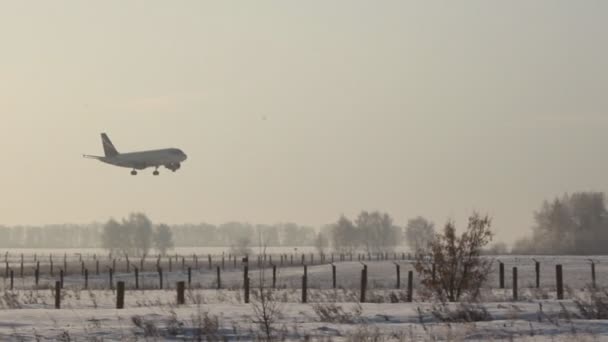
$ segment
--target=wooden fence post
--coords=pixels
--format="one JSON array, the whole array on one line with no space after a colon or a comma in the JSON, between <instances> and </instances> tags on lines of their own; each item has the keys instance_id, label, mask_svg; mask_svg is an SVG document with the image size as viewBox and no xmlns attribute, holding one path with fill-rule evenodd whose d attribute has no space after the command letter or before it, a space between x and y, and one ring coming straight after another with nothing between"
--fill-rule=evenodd
<instances>
[{"instance_id":1,"label":"wooden fence post","mask_svg":"<svg viewBox=\"0 0 608 342\"><path fill-rule=\"evenodd\" d=\"M119 309L123 309L124 307L125 284L124 281L118 281L117 284L117 291L116 308Z\"/></svg>"},{"instance_id":2,"label":"wooden fence post","mask_svg":"<svg viewBox=\"0 0 608 342\"><path fill-rule=\"evenodd\" d=\"M56 309L60 309L61 297L61 283L60 281L56 281L55 286L55 307Z\"/></svg>"},{"instance_id":3,"label":"wooden fence post","mask_svg":"<svg viewBox=\"0 0 608 342\"><path fill-rule=\"evenodd\" d=\"M35 286L38 287L39 283L39 276L40 272L39 274L40 269L39 262L37 262L37 266L35 270Z\"/></svg>"},{"instance_id":4,"label":"wooden fence post","mask_svg":"<svg viewBox=\"0 0 608 342\"><path fill-rule=\"evenodd\" d=\"M412 302L413 300L413 271L409 270L411 271L408 271L408 281L407 296L407 300L408 302Z\"/></svg>"},{"instance_id":5,"label":"wooden fence post","mask_svg":"<svg viewBox=\"0 0 608 342\"><path fill-rule=\"evenodd\" d=\"M276 274L277 266L273 264L272 267L273 271L272 272L272 287L273 289L276 288Z\"/></svg>"},{"instance_id":6,"label":"wooden fence post","mask_svg":"<svg viewBox=\"0 0 608 342\"><path fill-rule=\"evenodd\" d=\"M184 281L180 281L178 282L177 283L177 303L178 305L182 305L185 304L185 294L184 296L185 288L185 283Z\"/></svg>"},{"instance_id":7,"label":"wooden fence post","mask_svg":"<svg viewBox=\"0 0 608 342\"><path fill-rule=\"evenodd\" d=\"M110 289L114 289L113 276L113 268L109 268L109 283Z\"/></svg>"},{"instance_id":8,"label":"wooden fence post","mask_svg":"<svg viewBox=\"0 0 608 342\"><path fill-rule=\"evenodd\" d=\"M216 266L217 280L217 288L218 290L221 289L221 268L218 264L218 266Z\"/></svg>"},{"instance_id":9,"label":"wooden fence post","mask_svg":"<svg viewBox=\"0 0 608 342\"><path fill-rule=\"evenodd\" d=\"M307 303L307 268L305 264L304 267L304 273L302 277L302 303Z\"/></svg>"},{"instance_id":10,"label":"wooden fence post","mask_svg":"<svg viewBox=\"0 0 608 342\"><path fill-rule=\"evenodd\" d=\"M249 302L249 289L250 281L249 277L246 277L244 280L244 300L247 305Z\"/></svg>"},{"instance_id":11,"label":"wooden fence post","mask_svg":"<svg viewBox=\"0 0 608 342\"><path fill-rule=\"evenodd\" d=\"M563 300L563 279L562 266L563 265L560 264L556 265L556 277L557 295L557 299L559 300Z\"/></svg>"},{"instance_id":12,"label":"wooden fence post","mask_svg":"<svg viewBox=\"0 0 608 342\"><path fill-rule=\"evenodd\" d=\"M332 263L332 285L333 289L336 289L337 285L336 278L337 268L336 270L336 265Z\"/></svg>"},{"instance_id":13,"label":"wooden fence post","mask_svg":"<svg viewBox=\"0 0 608 342\"><path fill-rule=\"evenodd\" d=\"M595 289L596 287L596 276L595 263L594 261L590 259L591 265L591 272L592 284L592 288Z\"/></svg>"},{"instance_id":14,"label":"wooden fence post","mask_svg":"<svg viewBox=\"0 0 608 342\"><path fill-rule=\"evenodd\" d=\"M192 277L192 271L191 267L188 267L187 270L188 281L188 285L189 289L191 287Z\"/></svg>"},{"instance_id":15,"label":"wooden fence post","mask_svg":"<svg viewBox=\"0 0 608 342\"><path fill-rule=\"evenodd\" d=\"M139 289L139 269L136 267L134 267L135 283L135 289Z\"/></svg>"},{"instance_id":16,"label":"wooden fence post","mask_svg":"<svg viewBox=\"0 0 608 342\"><path fill-rule=\"evenodd\" d=\"M504 263L503 263L499 261L499 287L500 289L504 289L505 288L504 277Z\"/></svg>"},{"instance_id":17,"label":"wooden fence post","mask_svg":"<svg viewBox=\"0 0 608 342\"><path fill-rule=\"evenodd\" d=\"M517 267L513 267L512 273L513 280L512 278L513 283L512 287L513 296L513 300L516 301L518 300L518 279Z\"/></svg>"},{"instance_id":18,"label":"wooden fence post","mask_svg":"<svg viewBox=\"0 0 608 342\"><path fill-rule=\"evenodd\" d=\"M243 276L244 284L244 291L245 303L249 303L249 285L248 268L247 263L244 267L244 272ZM245 259L243 260L249 260L247 259L249 258Z\"/></svg>"},{"instance_id":19,"label":"wooden fence post","mask_svg":"<svg viewBox=\"0 0 608 342\"><path fill-rule=\"evenodd\" d=\"M157 269L159 276L159 288L162 289L163 289L163 274L162 267L158 266L158 269Z\"/></svg>"},{"instance_id":20,"label":"wooden fence post","mask_svg":"<svg viewBox=\"0 0 608 342\"><path fill-rule=\"evenodd\" d=\"M535 259L535 264L536 288L540 288L540 262L536 260Z\"/></svg>"},{"instance_id":21,"label":"wooden fence post","mask_svg":"<svg viewBox=\"0 0 608 342\"><path fill-rule=\"evenodd\" d=\"M367 280L367 265L363 264L364 267L361 272L361 277L360 296L360 301L361 303L365 303L366 298Z\"/></svg>"},{"instance_id":22,"label":"wooden fence post","mask_svg":"<svg viewBox=\"0 0 608 342\"><path fill-rule=\"evenodd\" d=\"M84 289L88 289L88 269L85 268L84 273Z\"/></svg>"},{"instance_id":23,"label":"wooden fence post","mask_svg":"<svg viewBox=\"0 0 608 342\"><path fill-rule=\"evenodd\" d=\"M396 289L400 289L400 265L397 263L395 263L396 269Z\"/></svg>"},{"instance_id":24,"label":"wooden fence post","mask_svg":"<svg viewBox=\"0 0 608 342\"><path fill-rule=\"evenodd\" d=\"M64 282L64 270L62 269L60 269L60 282L61 288L63 288Z\"/></svg>"},{"instance_id":25,"label":"wooden fence post","mask_svg":"<svg viewBox=\"0 0 608 342\"><path fill-rule=\"evenodd\" d=\"M10 290L12 291L14 287L14 272L11 268L10 270Z\"/></svg>"}]
</instances>

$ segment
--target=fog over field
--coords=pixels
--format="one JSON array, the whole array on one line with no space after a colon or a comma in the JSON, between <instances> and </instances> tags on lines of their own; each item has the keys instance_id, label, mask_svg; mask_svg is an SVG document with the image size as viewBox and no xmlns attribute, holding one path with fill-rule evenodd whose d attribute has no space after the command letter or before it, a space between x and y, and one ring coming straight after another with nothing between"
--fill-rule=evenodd
<instances>
[{"instance_id":1,"label":"fog over field","mask_svg":"<svg viewBox=\"0 0 608 342\"><path fill-rule=\"evenodd\" d=\"M290 222L317 227L333 221L341 214L353 217L361 210L384 210L402 224L418 214L441 223L450 218L462 222L473 209L493 215L497 237L510 243L526 234L533 222L532 211L545 199L576 191L606 191L604 147L607 102L603 91L608 81L605 1L575 2L563 1L442 3L425 1L241 2L184 1L179 3L103 1L94 4L63 1L26 3L13 1L1 4L0 35L3 45L1 61L0 109L3 131L0 137L5 165L0 183L3 195L0 222L9 225L104 222L111 217L121 218L132 212L146 212L154 221L175 224L206 221L215 224L231 221L263 223ZM154 179L147 171L131 178L126 170L79 158L82 153L101 154L100 132L107 132L120 152L176 146L189 154L182 168L174 174L165 169Z\"/></svg>"}]
</instances>

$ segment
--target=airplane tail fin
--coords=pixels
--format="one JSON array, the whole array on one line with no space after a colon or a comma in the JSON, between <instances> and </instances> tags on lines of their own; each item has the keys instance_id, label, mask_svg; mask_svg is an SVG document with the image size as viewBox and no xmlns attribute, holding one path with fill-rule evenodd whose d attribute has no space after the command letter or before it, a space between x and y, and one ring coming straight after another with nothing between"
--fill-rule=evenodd
<instances>
[{"instance_id":1,"label":"airplane tail fin","mask_svg":"<svg viewBox=\"0 0 608 342\"><path fill-rule=\"evenodd\" d=\"M103 133L101 135L104 152L106 157L111 157L115 156L119 154L118 152L108 137L107 134Z\"/></svg>"}]
</instances>

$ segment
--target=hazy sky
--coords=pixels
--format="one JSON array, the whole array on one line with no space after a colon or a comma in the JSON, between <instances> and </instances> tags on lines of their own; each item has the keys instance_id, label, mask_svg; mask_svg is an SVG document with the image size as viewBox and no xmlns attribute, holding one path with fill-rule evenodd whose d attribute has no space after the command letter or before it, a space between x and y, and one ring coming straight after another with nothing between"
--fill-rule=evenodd
<instances>
[{"instance_id":1,"label":"hazy sky","mask_svg":"<svg viewBox=\"0 0 608 342\"><path fill-rule=\"evenodd\" d=\"M510 241L527 233L534 213L544 199L578 190L608 191L608 154L605 150L608 127L608 2L600 1L236 1L119 1L3 1L0 5L0 142L2 158L0 224L28 224L102 221L134 211L145 211L155 222L222 222L230 220L271 223L289 221L318 226L336 220L341 213L352 216L362 209L388 211L400 225L420 214L440 223L452 217L461 225L473 209L493 215L498 238ZM106 131L120 151L179 146L190 158L175 175L165 168L157 178L149 169L132 178L127 170L80 158L82 153L102 154L99 132Z\"/></svg>"}]
</instances>

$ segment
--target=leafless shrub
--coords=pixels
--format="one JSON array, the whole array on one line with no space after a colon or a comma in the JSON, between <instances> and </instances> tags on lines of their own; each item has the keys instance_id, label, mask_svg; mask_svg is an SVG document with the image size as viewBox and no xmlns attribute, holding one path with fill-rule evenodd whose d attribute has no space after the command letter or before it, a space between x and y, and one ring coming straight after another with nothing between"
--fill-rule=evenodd
<instances>
[{"instance_id":1,"label":"leafless shrub","mask_svg":"<svg viewBox=\"0 0 608 342\"><path fill-rule=\"evenodd\" d=\"M533 299L541 300L545 300L550 299L549 293L548 293L546 289L542 288L535 288L531 290L531 295Z\"/></svg>"},{"instance_id":2,"label":"leafless shrub","mask_svg":"<svg viewBox=\"0 0 608 342\"><path fill-rule=\"evenodd\" d=\"M204 304L205 300L202 294L202 293L195 291L190 288L186 290L186 296L189 302L193 303L197 305Z\"/></svg>"},{"instance_id":3,"label":"leafless shrub","mask_svg":"<svg viewBox=\"0 0 608 342\"><path fill-rule=\"evenodd\" d=\"M69 331L65 330L58 336L57 337L57 341L65 342L69 342L72 341L71 335L70 335Z\"/></svg>"},{"instance_id":4,"label":"leafless shrub","mask_svg":"<svg viewBox=\"0 0 608 342\"><path fill-rule=\"evenodd\" d=\"M13 292L7 292L9 291L3 293L2 299L4 302L6 307L10 309L21 309L22 307L18 297L19 297L17 293Z\"/></svg>"},{"instance_id":5,"label":"leafless shrub","mask_svg":"<svg viewBox=\"0 0 608 342\"><path fill-rule=\"evenodd\" d=\"M282 316L282 303L277 299L273 289L265 288L265 268L263 267L258 270L259 279L258 290L253 292L253 299L251 303L253 309L254 317L253 323L257 324L260 329L263 333L266 341L272 341L274 338L274 326L279 317ZM264 246L263 254L265 254L265 248Z\"/></svg>"},{"instance_id":6,"label":"leafless shrub","mask_svg":"<svg viewBox=\"0 0 608 342\"><path fill-rule=\"evenodd\" d=\"M174 311L171 311L171 316L167 319L166 324L166 329L167 333L171 336L176 336L182 333L183 331L184 323L178 320L177 315Z\"/></svg>"},{"instance_id":7,"label":"leafless shrub","mask_svg":"<svg viewBox=\"0 0 608 342\"><path fill-rule=\"evenodd\" d=\"M573 319L581 318L579 316L569 311L564 304L560 302L560 308L559 317L565 320L566 322L571 324Z\"/></svg>"},{"instance_id":8,"label":"leafless shrub","mask_svg":"<svg viewBox=\"0 0 608 342\"><path fill-rule=\"evenodd\" d=\"M606 289L602 290L592 289L594 288L588 288L588 296L579 296L575 297L573 301L577 308L580 315L581 316L586 319L608 319L608 292Z\"/></svg>"},{"instance_id":9,"label":"leafless shrub","mask_svg":"<svg viewBox=\"0 0 608 342\"><path fill-rule=\"evenodd\" d=\"M443 234L437 234L434 240L429 243L429 248L420 250L416 256L415 268L419 275L423 286L429 290L441 301L447 300L451 302L458 301L464 294L473 299L478 298L481 287L488 277L491 270L492 260L481 257L482 248L491 241L492 234L490 230L491 220L488 216L482 217L475 212L469 219L467 230L461 236L457 236L454 224L450 222L446 223Z\"/></svg>"},{"instance_id":10,"label":"leafless shrub","mask_svg":"<svg viewBox=\"0 0 608 342\"><path fill-rule=\"evenodd\" d=\"M142 330L144 337L159 337L159 333L157 328L155 322L151 320L147 320L140 316L136 315L131 317L131 320L134 325L138 328Z\"/></svg>"},{"instance_id":11,"label":"leafless shrub","mask_svg":"<svg viewBox=\"0 0 608 342\"><path fill-rule=\"evenodd\" d=\"M350 324L357 323L361 321L362 308L360 304L357 303L352 312L346 312L342 306L334 303L316 303L312 304L312 308L315 313L319 318L320 322L337 323L345 323Z\"/></svg>"},{"instance_id":12,"label":"leafless shrub","mask_svg":"<svg viewBox=\"0 0 608 342\"><path fill-rule=\"evenodd\" d=\"M371 328L365 325L360 325L354 332L347 335L346 337L346 341L351 342L382 342L390 340L393 340L391 336L384 336L378 327Z\"/></svg>"},{"instance_id":13,"label":"leafless shrub","mask_svg":"<svg viewBox=\"0 0 608 342\"><path fill-rule=\"evenodd\" d=\"M207 341L220 341L222 338L220 332L220 327L219 320L217 316L211 316L206 312L202 312L200 304L197 307L197 313L192 316L193 336L193 340L198 341L203 341L203 337Z\"/></svg>"},{"instance_id":14,"label":"leafless shrub","mask_svg":"<svg viewBox=\"0 0 608 342\"><path fill-rule=\"evenodd\" d=\"M255 318L254 323L258 325L264 334L267 341L273 340L274 325L279 317L282 316L282 303L277 300L272 290L270 289L264 289L262 285L260 291L255 291L252 302L252 306Z\"/></svg>"},{"instance_id":15,"label":"leafless shrub","mask_svg":"<svg viewBox=\"0 0 608 342\"><path fill-rule=\"evenodd\" d=\"M469 322L490 321L494 319L492 317L484 306L480 304L463 302L453 309L446 303L435 305L431 308L431 314L438 320L442 322L457 323Z\"/></svg>"}]
</instances>

